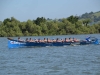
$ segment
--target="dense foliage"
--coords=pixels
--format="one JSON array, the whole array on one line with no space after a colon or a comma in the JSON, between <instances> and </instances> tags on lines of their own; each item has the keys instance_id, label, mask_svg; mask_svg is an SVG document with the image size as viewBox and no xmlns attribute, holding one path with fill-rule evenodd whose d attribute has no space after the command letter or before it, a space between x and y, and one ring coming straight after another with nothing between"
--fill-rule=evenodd
<instances>
[{"instance_id":1,"label":"dense foliage","mask_svg":"<svg viewBox=\"0 0 100 75\"><path fill-rule=\"evenodd\" d=\"M21 22L13 17L5 19L2 23L2 21L0 21L0 37L8 36L6 37L13 36L31 36L46 35L60 35L75 34L87 34L100 33L100 24L97 24L89 25L90 20L89 19L79 20L79 17L75 16L70 16L70 17L57 20L53 20L48 18L48 19L43 18L45 17L39 17L35 20L28 20L25 22Z\"/></svg>"},{"instance_id":2,"label":"dense foliage","mask_svg":"<svg viewBox=\"0 0 100 75\"><path fill-rule=\"evenodd\" d=\"M80 20L85 19L89 19L91 21L91 25L92 24L96 23L94 24L99 23L100 23L100 11L96 12L92 12L83 14L80 16L79 15L79 19L82 19Z\"/></svg>"}]
</instances>

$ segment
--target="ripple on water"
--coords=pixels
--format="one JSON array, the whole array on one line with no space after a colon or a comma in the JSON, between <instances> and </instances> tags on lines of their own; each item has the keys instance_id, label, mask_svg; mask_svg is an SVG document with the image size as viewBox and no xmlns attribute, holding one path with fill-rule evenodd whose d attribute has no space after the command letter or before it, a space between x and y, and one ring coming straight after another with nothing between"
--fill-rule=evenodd
<instances>
[{"instance_id":1,"label":"ripple on water","mask_svg":"<svg viewBox=\"0 0 100 75\"><path fill-rule=\"evenodd\" d=\"M100 45L85 45L75 46L57 47L43 47L25 48L9 49L4 45L8 43L5 41L4 41L2 45L1 47L0 45L0 75L100 75ZM4 40L6 40L2 38L0 41ZM68 34L67 36L63 36L65 37L69 37ZM83 39L83 37L81 34L80 37L81 35ZM96 35L99 36L100 36L100 35Z\"/></svg>"}]
</instances>

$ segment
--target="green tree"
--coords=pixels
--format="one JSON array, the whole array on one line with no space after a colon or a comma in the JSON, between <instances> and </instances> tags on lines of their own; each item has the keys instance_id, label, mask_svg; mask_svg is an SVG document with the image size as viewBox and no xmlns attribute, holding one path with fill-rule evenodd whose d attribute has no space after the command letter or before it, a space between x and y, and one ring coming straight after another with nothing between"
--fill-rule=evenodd
<instances>
[{"instance_id":1,"label":"green tree","mask_svg":"<svg viewBox=\"0 0 100 75\"><path fill-rule=\"evenodd\" d=\"M79 21L75 23L75 30L80 30L81 32L81 27L82 29L83 27L82 21ZM79 33L80 33L80 32L79 32Z\"/></svg>"},{"instance_id":2,"label":"green tree","mask_svg":"<svg viewBox=\"0 0 100 75\"><path fill-rule=\"evenodd\" d=\"M2 25L2 23L4 22L0 21L0 25Z\"/></svg>"},{"instance_id":3,"label":"green tree","mask_svg":"<svg viewBox=\"0 0 100 75\"><path fill-rule=\"evenodd\" d=\"M37 25L36 27L36 31L37 35L41 35L41 27Z\"/></svg>"},{"instance_id":4,"label":"green tree","mask_svg":"<svg viewBox=\"0 0 100 75\"><path fill-rule=\"evenodd\" d=\"M75 25L70 22L66 19L64 19L62 20L63 24L63 28L65 29L67 35L68 34L74 34L75 26Z\"/></svg>"},{"instance_id":5,"label":"green tree","mask_svg":"<svg viewBox=\"0 0 100 75\"><path fill-rule=\"evenodd\" d=\"M30 33L34 32L33 31L33 22L30 20L29 19L26 23L26 30Z\"/></svg>"},{"instance_id":6,"label":"green tree","mask_svg":"<svg viewBox=\"0 0 100 75\"><path fill-rule=\"evenodd\" d=\"M52 21L53 22L48 22L47 25L48 30L48 34L53 35L57 35L58 32L57 32L59 28L58 27L57 23L55 23Z\"/></svg>"},{"instance_id":7,"label":"green tree","mask_svg":"<svg viewBox=\"0 0 100 75\"><path fill-rule=\"evenodd\" d=\"M84 21L83 19L83 23L86 27L91 21L90 19L85 19Z\"/></svg>"},{"instance_id":8,"label":"green tree","mask_svg":"<svg viewBox=\"0 0 100 75\"><path fill-rule=\"evenodd\" d=\"M24 34L25 31L26 33L26 22L20 22L19 27L22 33Z\"/></svg>"},{"instance_id":9,"label":"green tree","mask_svg":"<svg viewBox=\"0 0 100 75\"><path fill-rule=\"evenodd\" d=\"M48 29L46 24L42 23L41 22L40 28L41 26L41 32L44 34L42 35L47 35L48 33Z\"/></svg>"},{"instance_id":10,"label":"green tree","mask_svg":"<svg viewBox=\"0 0 100 75\"><path fill-rule=\"evenodd\" d=\"M5 26L7 22L11 22L11 21L8 17L6 20L5 18L3 22L4 24Z\"/></svg>"},{"instance_id":11,"label":"green tree","mask_svg":"<svg viewBox=\"0 0 100 75\"><path fill-rule=\"evenodd\" d=\"M78 21L78 17L77 16L73 16L73 15L67 18L67 20L73 24L74 24Z\"/></svg>"},{"instance_id":12,"label":"green tree","mask_svg":"<svg viewBox=\"0 0 100 75\"><path fill-rule=\"evenodd\" d=\"M93 26L95 27L96 31L96 33L100 33L100 24L94 24Z\"/></svg>"},{"instance_id":13,"label":"green tree","mask_svg":"<svg viewBox=\"0 0 100 75\"><path fill-rule=\"evenodd\" d=\"M37 24L35 25L40 25L41 23L45 23L46 21L47 20L43 17L40 18L39 16L36 20L33 21Z\"/></svg>"},{"instance_id":14,"label":"green tree","mask_svg":"<svg viewBox=\"0 0 100 75\"><path fill-rule=\"evenodd\" d=\"M7 33L3 30L0 29L0 37L8 36L7 35Z\"/></svg>"},{"instance_id":15,"label":"green tree","mask_svg":"<svg viewBox=\"0 0 100 75\"><path fill-rule=\"evenodd\" d=\"M66 33L65 29L60 29L59 34L60 35L65 35Z\"/></svg>"}]
</instances>

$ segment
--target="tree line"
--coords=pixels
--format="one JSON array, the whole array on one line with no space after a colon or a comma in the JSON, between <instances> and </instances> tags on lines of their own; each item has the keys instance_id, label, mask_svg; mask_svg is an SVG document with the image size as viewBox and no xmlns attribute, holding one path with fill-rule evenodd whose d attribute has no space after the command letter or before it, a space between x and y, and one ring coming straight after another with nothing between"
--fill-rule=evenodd
<instances>
[{"instance_id":1,"label":"tree line","mask_svg":"<svg viewBox=\"0 0 100 75\"><path fill-rule=\"evenodd\" d=\"M100 24L100 11L96 12L85 13L80 16L79 15L79 19L87 19L87 18L91 20L92 23L98 23L99 22Z\"/></svg>"},{"instance_id":2,"label":"tree line","mask_svg":"<svg viewBox=\"0 0 100 75\"><path fill-rule=\"evenodd\" d=\"M11 37L16 36L35 36L50 35L60 35L75 34L87 34L100 33L100 24L89 25L90 20L89 19L79 20L79 17L75 16L71 15L73 16L70 16L70 17L57 20L56 19L54 20L47 18L49 19L47 19L43 17L39 17L35 20L29 20L22 22L21 22L15 18L13 17L4 19L3 23L1 20L0 23L0 37L9 37L13 36Z\"/></svg>"}]
</instances>

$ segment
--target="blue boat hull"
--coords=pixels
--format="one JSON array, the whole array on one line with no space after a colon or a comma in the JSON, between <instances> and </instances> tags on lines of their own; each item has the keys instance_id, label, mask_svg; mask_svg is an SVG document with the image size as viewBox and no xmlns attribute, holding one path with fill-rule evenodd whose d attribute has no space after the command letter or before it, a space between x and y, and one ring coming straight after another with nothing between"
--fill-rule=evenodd
<instances>
[{"instance_id":1,"label":"blue boat hull","mask_svg":"<svg viewBox=\"0 0 100 75\"><path fill-rule=\"evenodd\" d=\"M13 48L26 47L33 47L38 46L39 47L52 46L62 46L76 44L80 44L80 42L26 42L14 40L8 40L8 46L9 48Z\"/></svg>"},{"instance_id":2,"label":"blue boat hull","mask_svg":"<svg viewBox=\"0 0 100 75\"><path fill-rule=\"evenodd\" d=\"M99 43L98 39L94 39L96 40L86 41L80 41L80 45L82 45L93 44L98 45Z\"/></svg>"},{"instance_id":3,"label":"blue boat hull","mask_svg":"<svg viewBox=\"0 0 100 75\"><path fill-rule=\"evenodd\" d=\"M82 45L93 44L97 44L95 45L99 44L98 39L96 39L92 41L88 41L84 40L86 41L82 40L84 41L72 42L27 42L15 40L8 40L8 48L14 48L27 47L35 47L35 46L39 47L52 46L60 46L73 45Z\"/></svg>"}]
</instances>

